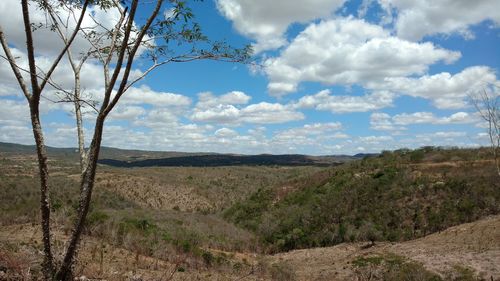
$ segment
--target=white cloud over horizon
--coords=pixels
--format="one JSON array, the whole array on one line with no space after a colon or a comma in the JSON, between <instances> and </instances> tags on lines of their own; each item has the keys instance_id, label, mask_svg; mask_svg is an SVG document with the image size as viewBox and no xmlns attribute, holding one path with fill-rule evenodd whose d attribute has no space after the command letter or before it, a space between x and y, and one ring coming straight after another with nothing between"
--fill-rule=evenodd
<instances>
[{"instance_id":1,"label":"white cloud over horizon","mask_svg":"<svg viewBox=\"0 0 500 281\"><path fill-rule=\"evenodd\" d=\"M500 24L500 9L498 9L498 1L494 0L468 1L470 0L417 0L413 1L401 0L376 0L387 13L390 17L394 17L396 31L398 36L402 38L414 41L418 41L428 35L433 35L440 34L447 35L458 34L468 39L472 39L474 35L470 28L473 25L478 24L484 21L491 20L496 24ZM393 15L392 10L396 10L398 15Z\"/></svg>"},{"instance_id":2,"label":"white cloud over horizon","mask_svg":"<svg viewBox=\"0 0 500 281\"><path fill-rule=\"evenodd\" d=\"M474 42L474 31L478 24L486 21L492 24L476 36L490 36L487 42L500 42L499 30L500 13L495 0L473 1L436 0L429 6L430 0L366 0L355 11L351 11L353 2L344 0L314 0L305 4L299 1L217 0L215 14L228 20L225 24L243 36L242 42L252 44L257 51L256 64L262 64L261 72L244 73L236 66L228 71L224 67L209 69L203 64L197 64L191 69L180 67L178 72L186 75L179 79L176 68L161 69L159 75L130 87L106 121L104 145L137 149L255 153L353 154L405 147L415 148L424 145L444 145L475 146L486 143L479 118L470 103L470 95L481 91L490 85L500 85L498 74L500 63L493 54L479 54L470 58L469 43ZM32 143L32 132L29 124L28 107L8 64L0 58L0 141L26 143ZM72 104L50 102L57 99L54 88L48 87L42 100L42 118L48 144L56 146L76 146ZM0 1L0 23L5 29L16 59L23 68L28 68L26 55L23 51L24 38L21 18L12 12L20 7L15 0ZM36 30L37 60L42 72L47 70L61 46L58 37L47 29ZM100 66L91 59L82 69L82 84L86 98L97 100L102 97L104 83ZM52 78L57 84L69 90L73 87L73 73L67 61L63 60ZM94 15L110 28L116 20L117 15L93 9ZM95 113L87 106L84 118L87 141L91 134ZM73 52L85 51L89 46L78 38ZM144 72L144 64L135 64L131 74L136 77ZM32 7L35 21L43 21L44 17ZM459 43L448 41L448 37L457 34ZM385 13L373 12L374 5L379 5ZM217 80L212 80L212 72L221 72ZM172 12L167 9L160 15L167 16ZM491 61L477 59L490 55ZM85 26L93 26L87 20ZM220 36L234 36L229 33Z\"/></svg>"},{"instance_id":3,"label":"white cloud over horizon","mask_svg":"<svg viewBox=\"0 0 500 281\"><path fill-rule=\"evenodd\" d=\"M365 85L382 81L388 78L397 78L425 74L430 65L440 62L449 64L458 60L461 56L460 52L447 50L436 46L432 42L418 43L403 40L397 37L391 36L389 31L381 27L353 17L348 17L322 21L311 24L303 31L276 57L271 57L265 60L265 72L269 79L268 89L271 95L280 96L296 91L300 82L318 82L328 85L350 85L354 84Z\"/></svg>"},{"instance_id":4,"label":"white cloud over horizon","mask_svg":"<svg viewBox=\"0 0 500 281\"><path fill-rule=\"evenodd\" d=\"M216 2L219 10L224 16L232 21L236 30L241 33L257 41L254 45L254 50L258 53L265 50L278 48L287 44L287 40L284 34L291 23L305 23L320 18L327 17L344 4L347 0L316 0L310 1L305 5L302 1L279 0L270 1L264 0L217 0Z\"/></svg>"}]
</instances>

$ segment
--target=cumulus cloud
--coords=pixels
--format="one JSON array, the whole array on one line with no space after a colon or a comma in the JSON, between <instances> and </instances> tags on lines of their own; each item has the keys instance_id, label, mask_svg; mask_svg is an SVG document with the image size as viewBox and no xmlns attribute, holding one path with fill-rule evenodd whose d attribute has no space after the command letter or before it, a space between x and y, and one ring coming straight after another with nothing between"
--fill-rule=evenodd
<instances>
[{"instance_id":1,"label":"cumulus cloud","mask_svg":"<svg viewBox=\"0 0 500 281\"><path fill-rule=\"evenodd\" d=\"M231 91L231 92L218 96L216 96L210 92L204 92L198 94L198 101L196 107L200 109L205 109L210 108L214 106L225 105L241 105L246 104L250 101L251 97L243 92L239 91Z\"/></svg>"},{"instance_id":2,"label":"cumulus cloud","mask_svg":"<svg viewBox=\"0 0 500 281\"><path fill-rule=\"evenodd\" d=\"M466 112L457 112L448 116L440 117L435 115L434 113L428 112L403 113L392 116L386 113L375 112L370 115L370 122L371 128L375 130L388 131L397 131L406 130L406 125L427 124L441 125L458 124L468 124L478 122L477 117Z\"/></svg>"},{"instance_id":3,"label":"cumulus cloud","mask_svg":"<svg viewBox=\"0 0 500 281\"><path fill-rule=\"evenodd\" d=\"M11 124L9 125L16 124L26 124L30 121L29 108L27 102L23 100L22 101L6 99L2 99L0 103L0 125Z\"/></svg>"},{"instance_id":4,"label":"cumulus cloud","mask_svg":"<svg viewBox=\"0 0 500 281\"><path fill-rule=\"evenodd\" d=\"M406 127L396 126L392 120L390 115L386 113L375 112L370 115L370 123L371 129L375 130L386 131L397 131L406 130Z\"/></svg>"},{"instance_id":5,"label":"cumulus cloud","mask_svg":"<svg viewBox=\"0 0 500 281\"><path fill-rule=\"evenodd\" d=\"M458 112L451 115L447 117L436 117L433 113L429 112L417 112L410 114L404 113L393 116L392 119L394 123L399 125L422 124L463 124L475 122L473 118L469 113L465 112Z\"/></svg>"},{"instance_id":6,"label":"cumulus cloud","mask_svg":"<svg viewBox=\"0 0 500 281\"><path fill-rule=\"evenodd\" d=\"M162 128L166 130L170 130L172 126L177 124L178 116L169 109L163 108L155 108L147 111L147 114L141 118L136 120L131 123L136 126L140 126L152 128L156 128L160 129Z\"/></svg>"},{"instance_id":7,"label":"cumulus cloud","mask_svg":"<svg viewBox=\"0 0 500 281\"><path fill-rule=\"evenodd\" d=\"M157 91L152 90L150 87L144 85L140 87L132 87L124 94L120 100L120 103L125 104L148 104L153 105L157 107L188 107L191 103L191 99L183 95L165 92Z\"/></svg>"},{"instance_id":8,"label":"cumulus cloud","mask_svg":"<svg viewBox=\"0 0 500 281\"><path fill-rule=\"evenodd\" d=\"M227 128L223 128L216 130L214 134L217 137L222 138L233 137L238 136L238 133L234 130Z\"/></svg>"},{"instance_id":9,"label":"cumulus cloud","mask_svg":"<svg viewBox=\"0 0 500 281\"><path fill-rule=\"evenodd\" d=\"M57 33L51 29L51 23L49 16L32 1L29 6L30 18L31 22L37 27L33 34L33 38L36 46L35 50L37 56L51 57L59 53L64 47L63 42ZM21 8L19 1L13 0L4 0L0 2L0 23L4 28L9 43L18 48L23 48L26 42ZM102 32L113 29L120 17L120 12L116 9L100 9L98 6L92 5L88 7L81 25L82 29L91 29L96 32ZM75 8L75 16L68 10L61 6L57 6L56 11L63 22L68 25L67 31L61 24L64 33L71 34L76 26L76 18L80 15L81 9ZM75 40L71 47L72 52L76 58L79 58L85 53L93 47L81 32L75 38ZM131 39L136 38L136 33L132 31ZM12 16L13 13L20 16Z\"/></svg>"},{"instance_id":10,"label":"cumulus cloud","mask_svg":"<svg viewBox=\"0 0 500 281\"><path fill-rule=\"evenodd\" d=\"M374 92L363 96L358 96L340 95L342 96L332 95L331 90L323 90L314 95L307 95L301 98L292 106L303 109L312 108L322 111L329 111L333 113L365 112L379 109L391 106L395 97L395 95L389 92L383 91Z\"/></svg>"},{"instance_id":11,"label":"cumulus cloud","mask_svg":"<svg viewBox=\"0 0 500 281\"><path fill-rule=\"evenodd\" d=\"M457 33L469 38L473 37L473 32L468 28L472 25L477 24L486 20L490 20L497 24L500 24L500 12L498 0L484 0L480 1L458 0L442 0L438 1L430 0L417 0L413 1L401 0L378 0L381 6L392 16L392 10L397 10L397 16L395 20L395 27L398 37L410 40L418 41L427 35L440 34L448 34Z\"/></svg>"},{"instance_id":12,"label":"cumulus cloud","mask_svg":"<svg viewBox=\"0 0 500 281\"><path fill-rule=\"evenodd\" d=\"M280 96L297 90L298 83L305 81L318 82L330 85L336 84L345 85L358 84L365 85L370 82L380 81L388 77L402 77L424 73L430 65L440 62L452 63L460 57L460 53L440 48L429 42L417 43L407 41L391 36L389 32L381 27L352 17L320 21L322 22L311 24L294 39L278 56L267 59L264 63L266 73L270 81L268 89L272 96Z\"/></svg>"},{"instance_id":13,"label":"cumulus cloud","mask_svg":"<svg viewBox=\"0 0 500 281\"><path fill-rule=\"evenodd\" d=\"M139 116L143 115L147 112L146 111L143 107L137 106L119 106L112 111L109 116L110 120L134 120L138 118Z\"/></svg>"},{"instance_id":14,"label":"cumulus cloud","mask_svg":"<svg viewBox=\"0 0 500 281\"><path fill-rule=\"evenodd\" d=\"M235 125L243 123L262 124L272 124L289 122L290 121L301 120L305 118L303 114L292 109L284 105L277 103L272 103L262 102L257 104L253 104L240 109L232 105L219 105L213 108L204 110L196 110L191 116L192 121L210 122L224 124L233 124Z\"/></svg>"},{"instance_id":15,"label":"cumulus cloud","mask_svg":"<svg viewBox=\"0 0 500 281\"><path fill-rule=\"evenodd\" d=\"M418 78L408 77L387 77L382 81L370 83L366 86L373 89L388 90L415 97L430 99L435 106L440 109L455 109L467 107L467 99L469 94L482 90L489 84L499 84L494 70L485 66L474 66L465 69L459 73L453 75L447 72L444 72L433 75L424 75Z\"/></svg>"},{"instance_id":16,"label":"cumulus cloud","mask_svg":"<svg viewBox=\"0 0 500 281\"><path fill-rule=\"evenodd\" d=\"M341 131L343 126L340 122L330 122L328 123L320 123L306 124L301 127L295 127L275 132L274 136L268 141L268 145L278 151L283 151L284 148L289 153L308 147L309 148L331 151L336 146L331 143L334 141L350 137Z\"/></svg>"},{"instance_id":17,"label":"cumulus cloud","mask_svg":"<svg viewBox=\"0 0 500 281\"><path fill-rule=\"evenodd\" d=\"M259 52L265 50L274 49L285 45L287 41L284 35L289 25L295 22L304 23L319 18L326 17L343 5L346 0L315 0L305 3L301 1L281 0L268 1L266 0L217 0L217 6L220 12L228 19L232 21L236 30L245 35L258 41L254 46L254 51Z\"/></svg>"},{"instance_id":18,"label":"cumulus cloud","mask_svg":"<svg viewBox=\"0 0 500 281\"><path fill-rule=\"evenodd\" d=\"M367 136L363 137L359 137L359 141L364 144L379 144L393 141L394 140L392 136Z\"/></svg>"},{"instance_id":19,"label":"cumulus cloud","mask_svg":"<svg viewBox=\"0 0 500 281\"><path fill-rule=\"evenodd\" d=\"M224 124L238 125L243 123L260 124L272 124L289 122L290 121L301 120L305 118L303 114L289 106L278 103L274 103L262 102L255 104L246 105L251 98L242 92L234 91L220 96L215 96L211 93L201 93L197 96L199 100L190 116L191 120L195 121Z\"/></svg>"}]
</instances>

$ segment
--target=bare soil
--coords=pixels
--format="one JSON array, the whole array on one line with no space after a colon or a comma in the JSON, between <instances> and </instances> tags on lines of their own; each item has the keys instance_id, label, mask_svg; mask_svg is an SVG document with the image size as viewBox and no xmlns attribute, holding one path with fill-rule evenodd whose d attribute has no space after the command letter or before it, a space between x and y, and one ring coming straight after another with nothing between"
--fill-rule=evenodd
<instances>
[{"instance_id":1,"label":"bare soil","mask_svg":"<svg viewBox=\"0 0 500 281\"><path fill-rule=\"evenodd\" d=\"M458 266L472 269L478 277L488 280L500 280L500 216L493 216L474 222L452 227L444 231L411 241L400 243L377 243L369 248L366 243L346 243L331 247L298 250L274 255L263 256L252 253L241 253L223 252L232 263L244 264L242 268L236 269L228 267L211 267L199 262L192 261L191 257L165 252L166 259L157 259L137 254L131 251L115 247L91 237L84 237L77 274L91 279L126 280L137 278L144 280L167 280L173 271L172 280L272 280L272 277L259 267L263 265L270 269L274 265L289 269L296 280L357 280L353 261L360 257L394 254L422 264L428 270L444 276ZM30 269L37 267L41 257L40 231L38 227L30 224L5 226L0 231L0 256L10 256L26 274ZM67 236L61 232L56 232L54 239L58 241L64 241ZM206 249L217 255L223 251ZM62 249L62 242L56 248L56 252Z\"/></svg>"}]
</instances>

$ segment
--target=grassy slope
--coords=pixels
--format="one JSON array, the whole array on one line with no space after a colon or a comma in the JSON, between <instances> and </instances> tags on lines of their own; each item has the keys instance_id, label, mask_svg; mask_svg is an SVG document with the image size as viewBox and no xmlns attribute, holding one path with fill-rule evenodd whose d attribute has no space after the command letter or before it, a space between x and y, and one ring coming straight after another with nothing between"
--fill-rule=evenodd
<instances>
[{"instance_id":1,"label":"grassy slope","mask_svg":"<svg viewBox=\"0 0 500 281\"><path fill-rule=\"evenodd\" d=\"M207 275L201 280L220 279L221 266L240 277L252 272L266 276L271 280L291 280L298 268L283 263L283 258L278 255L276 263L271 262L262 272L257 265L251 267L246 263L261 263L252 253L237 261L228 261L235 251L260 251L262 240L273 251L339 243L343 241L376 239L404 240L430 233L464 221L474 220L489 214L498 213L499 188L493 167L484 151L419 151L386 153L381 156L330 169L314 167L305 168L259 167L175 168L145 168L123 169L100 167L95 197L86 232L91 237L83 240L96 244L86 253L88 260L81 264L97 276L99 250L103 240L117 259L117 263L130 267L135 263L134 256L155 257L173 263L176 256L188 256L190 260L182 263L190 274L204 271ZM13 230L1 234L11 239L20 223L32 223L38 220L38 191L36 177L36 162L32 155L1 154L0 159L0 222L1 228ZM51 168L53 189L54 227L64 234L71 219L77 191L78 169L77 163L66 158L53 160ZM21 243L0 244L0 264L2 251L16 248L21 251L33 246L36 253L40 243L33 244L33 237L38 237L29 226L23 225L31 238ZM197 210L190 196L186 201L178 201L178 191L186 188L196 198L202 198L216 208ZM340 252L333 251L318 268L311 268L328 277L335 273L330 256L340 256ZM224 213L228 218L253 231L260 239L256 240L254 234L222 220L217 211L237 200L241 201ZM298 264L312 265L311 255L320 250L311 249L295 259ZM398 257L396 275L407 270L410 275L421 267L411 263L403 267ZM410 249L425 249L424 245L412 242L391 252L402 255ZM176 205L148 204L160 195L173 198ZM156 267L153 259L143 267L143 273L152 271ZM339 251L351 247L360 250L356 244L343 244ZM128 252L126 260L119 261L123 248ZM210 263L219 264L214 271L207 268ZM425 257L425 253L415 252L416 259ZM214 249L229 251L219 254ZM251 275L249 280L263 276ZM479 262L473 255L472 262ZM392 264L393 256L387 259ZM436 247L430 246L429 253Z\"/></svg>"},{"instance_id":2,"label":"grassy slope","mask_svg":"<svg viewBox=\"0 0 500 281\"><path fill-rule=\"evenodd\" d=\"M229 250L255 249L259 247L253 234L224 220L218 215L219 211L236 201L242 200L259 188L276 185L280 182L309 174L322 169L317 167L214 167L204 168L182 167L125 169L99 166L94 195L86 233L111 241L116 241L120 246L134 247L145 253L152 253L156 248L167 247L179 249L183 251L195 251L201 247L208 247ZM38 203L39 199L36 159L34 155L27 153L0 153L0 225L38 222L39 215ZM78 163L67 157L50 157L52 206L55 225L69 230L78 198ZM134 239L145 243L131 243Z\"/></svg>"},{"instance_id":3,"label":"grassy slope","mask_svg":"<svg viewBox=\"0 0 500 281\"><path fill-rule=\"evenodd\" d=\"M225 211L225 217L231 221L255 232L268 247L271 252L302 248L330 246L344 242L377 240L400 241L412 239L445 229L450 226L475 220L500 211L500 185L492 163L486 159L486 151L468 150L435 150L429 148L413 151L386 152L379 157L367 158L361 161L356 161L303 180L298 185L290 184L281 189L271 188L259 190L244 201L238 203Z\"/></svg>"}]
</instances>

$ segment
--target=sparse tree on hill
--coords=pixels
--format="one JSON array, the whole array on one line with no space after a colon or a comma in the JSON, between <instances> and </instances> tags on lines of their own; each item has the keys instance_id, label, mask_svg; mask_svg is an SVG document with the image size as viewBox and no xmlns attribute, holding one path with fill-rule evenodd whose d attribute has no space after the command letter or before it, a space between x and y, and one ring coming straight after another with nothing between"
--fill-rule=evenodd
<instances>
[{"instance_id":1,"label":"sparse tree on hill","mask_svg":"<svg viewBox=\"0 0 500 281\"><path fill-rule=\"evenodd\" d=\"M500 96L498 92L498 86L491 84L480 92L475 93L470 95L470 98L476 109L481 118L486 122L488 135L492 152L493 154L498 176L500 176L500 104Z\"/></svg>"},{"instance_id":2,"label":"sparse tree on hill","mask_svg":"<svg viewBox=\"0 0 500 281\"><path fill-rule=\"evenodd\" d=\"M1 56L9 63L22 91L28 102L36 147L40 177L40 204L44 254L43 271L45 280L71 280L75 257L90 205L103 133L105 120L127 90L136 83L158 67L171 62L186 62L205 59L239 62L248 61L251 52L251 48L235 49L222 42L213 42L204 36L199 25L193 21L193 14L184 1L178 0L158 0L150 1L128 0L22 0L21 5L26 41L26 52L29 64L27 68L19 65L1 25L0 28L0 42L5 54ZM80 192L77 214L65 252L61 261L56 261L52 250L50 216L50 194L48 161L40 116L40 100L48 88L59 91L61 98L56 102L69 102L74 104L81 169ZM42 71L37 62L38 56L33 36L39 26L30 19L29 5L37 5L47 16L46 26L59 35L64 47L58 52L48 71ZM90 61L102 65L104 78L104 91L100 100L88 99L81 96L80 75L82 65ZM53 76L55 70L65 58L69 60L74 76L74 87L70 90L60 86ZM84 145L82 110L87 105L97 112L90 146L86 149ZM118 10L120 17L112 29L107 28L88 12L90 7L111 10ZM77 37L86 39L90 46L88 50L81 53L75 54L72 47ZM137 77L131 78L132 67L137 59L151 64ZM146 18L140 27L136 21L139 4L144 4L142 12L147 11ZM94 28L82 28L82 23L88 16L95 24ZM165 7L170 10L169 16L163 17L162 11ZM24 77L27 72L29 80Z\"/></svg>"}]
</instances>

